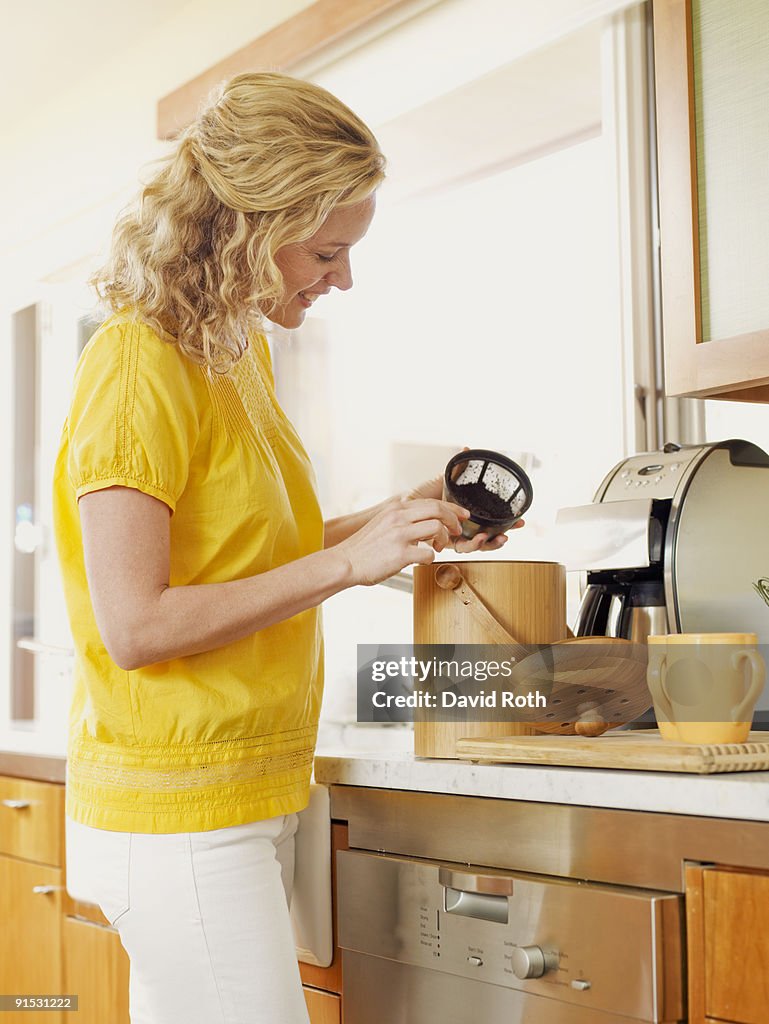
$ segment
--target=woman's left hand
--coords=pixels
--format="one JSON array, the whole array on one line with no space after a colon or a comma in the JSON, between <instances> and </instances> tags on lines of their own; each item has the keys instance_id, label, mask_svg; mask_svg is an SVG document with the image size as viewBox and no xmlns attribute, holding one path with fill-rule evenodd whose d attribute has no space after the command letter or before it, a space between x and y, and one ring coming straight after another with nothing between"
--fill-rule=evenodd
<instances>
[{"instance_id":1,"label":"woman's left hand","mask_svg":"<svg viewBox=\"0 0 769 1024\"><path fill-rule=\"evenodd\" d=\"M481 531L471 539L460 537L453 541L454 550L458 553L467 554L479 551L495 551L501 549L507 542L508 534L499 534L490 538L487 532ZM407 493L406 497L410 499L419 499L424 498L441 499L443 495L443 475L439 475L422 483ZM524 519L520 519L510 528L514 530L522 527L526 524Z\"/></svg>"}]
</instances>

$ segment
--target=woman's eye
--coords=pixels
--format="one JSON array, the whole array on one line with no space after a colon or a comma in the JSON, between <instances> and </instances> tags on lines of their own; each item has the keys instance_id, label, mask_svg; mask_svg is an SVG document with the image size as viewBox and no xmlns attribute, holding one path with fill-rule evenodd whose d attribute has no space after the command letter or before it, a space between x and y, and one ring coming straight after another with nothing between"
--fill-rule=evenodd
<instances>
[{"instance_id":1,"label":"woman's eye","mask_svg":"<svg viewBox=\"0 0 769 1024\"><path fill-rule=\"evenodd\" d=\"M317 257L321 262L332 262L336 255L327 255L319 253L318 252Z\"/></svg>"}]
</instances>

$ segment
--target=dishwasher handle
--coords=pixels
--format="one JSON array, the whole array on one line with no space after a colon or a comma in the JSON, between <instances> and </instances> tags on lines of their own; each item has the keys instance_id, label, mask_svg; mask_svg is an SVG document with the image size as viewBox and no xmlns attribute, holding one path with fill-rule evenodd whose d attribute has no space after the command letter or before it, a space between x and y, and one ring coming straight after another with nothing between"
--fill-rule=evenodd
<instances>
[{"instance_id":1,"label":"dishwasher handle","mask_svg":"<svg viewBox=\"0 0 769 1024\"><path fill-rule=\"evenodd\" d=\"M448 914L502 924L508 924L509 908L508 898L513 892L513 879L503 875L483 874L442 866L439 869L439 882L443 889L443 911Z\"/></svg>"},{"instance_id":2,"label":"dishwasher handle","mask_svg":"<svg viewBox=\"0 0 769 1024\"><path fill-rule=\"evenodd\" d=\"M442 886L459 890L470 893L507 897L513 895L513 881L511 877L500 874L484 874L441 866L439 870L439 882Z\"/></svg>"}]
</instances>

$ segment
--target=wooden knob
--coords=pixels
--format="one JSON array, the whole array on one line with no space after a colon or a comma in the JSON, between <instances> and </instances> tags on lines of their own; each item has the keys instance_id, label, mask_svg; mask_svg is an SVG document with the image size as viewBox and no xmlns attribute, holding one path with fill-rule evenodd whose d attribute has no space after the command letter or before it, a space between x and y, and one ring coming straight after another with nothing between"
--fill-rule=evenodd
<instances>
[{"instance_id":1,"label":"wooden knob","mask_svg":"<svg viewBox=\"0 0 769 1024\"><path fill-rule=\"evenodd\" d=\"M603 719L597 709L597 705L593 703L580 704L577 709L581 716L575 721L575 734L587 737L598 737L610 728L610 724Z\"/></svg>"},{"instance_id":2,"label":"wooden knob","mask_svg":"<svg viewBox=\"0 0 769 1024\"><path fill-rule=\"evenodd\" d=\"M435 567L434 576L436 583L441 589L450 590L456 589L463 581L463 577L460 569L455 565L451 563L445 563Z\"/></svg>"}]
</instances>

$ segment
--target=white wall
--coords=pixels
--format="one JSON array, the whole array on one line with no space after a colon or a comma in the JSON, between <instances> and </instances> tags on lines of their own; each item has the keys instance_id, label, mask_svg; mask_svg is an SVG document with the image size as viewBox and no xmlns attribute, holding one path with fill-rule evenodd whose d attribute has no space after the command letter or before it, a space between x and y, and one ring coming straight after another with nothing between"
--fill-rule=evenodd
<instances>
[{"instance_id":1,"label":"white wall","mask_svg":"<svg viewBox=\"0 0 769 1024\"><path fill-rule=\"evenodd\" d=\"M309 0L194 0L154 27L148 35L121 46L121 21L134 15L123 5L104 3L100 14L105 26L102 46L92 52L85 68L71 67L68 77L49 82L49 98L14 120L12 107L3 128L3 160L0 166L0 214L4 287L8 301L31 281L57 272L106 244L116 212L135 191L139 167L164 152L165 146L154 137L157 100L309 4ZM68 3L68 34L59 40L60 49L77 44L79 2ZM5 18L4 32L14 35L13 16ZM29 53L30 71L35 71L35 50Z\"/></svg>"},{"instance_id":2,"label":"white wall","mask_svg":"<svg viewBox=\"0 0 769 1024\"><path fill-rule=\"evenodd\" d=\"M156 101L282 21L310 5L310 0L192 0L180 7L180 0L156 0L153 9L170 12L163 18L154 13L151 28L143 38L135 25L139 15L112 0L96 5L93 0L70 0L63 17L58 0L41 0L4 20L4 47L9 51L28 49L28 60L8 59L0 74L0 90L15 99L0 101L3 115L3 158L0 164L0 305L24 301L30 282L49 276L82 278L81 260L105 247L116 213L135 192L138 168L163 153L166 146L155 138ZM388 19L399 27L337 59L334 48L297 69L337 92L375 127L568 34L590 20L639 0L550 0L541 4L514 0L412 0L416 15L401 26L402 12ZM34 104L24 104L25 80L13 81L22 66L34 80ZM440 44L425 47L425 31ZM39 101L41 78L49 98Z\"/></svg>"}]
</instances>

